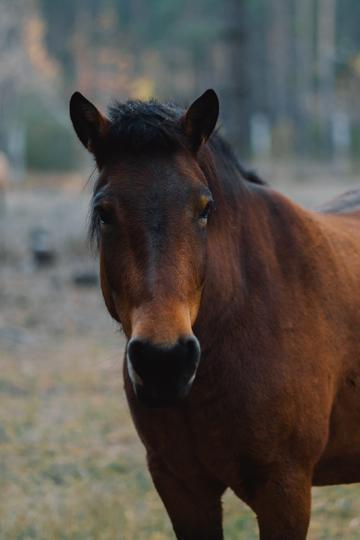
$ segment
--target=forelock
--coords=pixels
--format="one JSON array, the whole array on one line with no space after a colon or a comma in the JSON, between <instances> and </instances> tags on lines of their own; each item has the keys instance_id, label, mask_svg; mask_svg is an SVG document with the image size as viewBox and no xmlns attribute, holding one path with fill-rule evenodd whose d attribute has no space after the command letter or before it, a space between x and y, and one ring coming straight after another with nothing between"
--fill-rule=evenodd
<instances>
[{"instance_id":1,"label":"forelock","mask_svg":"<svg viewBox=\"0 0 360 540\"><path fill-rule=\"evenodd\" d=\"M183 112L180 108L169 104L161 104L154 100L147 101L149 102L135 101L129 101L125 103L121 103L117 102L109 108L109 115L110 125L107 142L110 147L115 146L117 150L121 152L162 151L166 152L178 150L187 147L187 142L184 131L181 126L180 119Z\"/></svg>"}]
</instances>

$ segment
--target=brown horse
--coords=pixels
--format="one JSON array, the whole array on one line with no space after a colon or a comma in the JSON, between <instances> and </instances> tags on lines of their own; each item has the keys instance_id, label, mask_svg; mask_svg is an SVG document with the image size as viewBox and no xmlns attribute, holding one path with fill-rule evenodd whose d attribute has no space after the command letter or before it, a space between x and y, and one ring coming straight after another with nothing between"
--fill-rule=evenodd
<instances>
[{"instance_id":1,"label":"brown horse","mask_svg":"<svg viewBox=\"0 0 360 540\"><path fill-rule=\"evenodd\" d=\"M218 540L223 539L221 497L229 487L257 514L261 540L304 540L309 526L312 485L360 482L360 215L352 201L358 194L333 202L322 212L304 210L242 169L221 137L212 133L217 122L219 105L216 94L209 89L185 112L156 102L116 104L106 118L78 92L73 95L70 106L71 118L80 140L96 158L99 173L92 202L92 235L98 239L102 290L109 313L123 328L128 340L124 368L125 390L137 431L146 449L150 472L179 540Z\"/></svg>"}]
</instances>

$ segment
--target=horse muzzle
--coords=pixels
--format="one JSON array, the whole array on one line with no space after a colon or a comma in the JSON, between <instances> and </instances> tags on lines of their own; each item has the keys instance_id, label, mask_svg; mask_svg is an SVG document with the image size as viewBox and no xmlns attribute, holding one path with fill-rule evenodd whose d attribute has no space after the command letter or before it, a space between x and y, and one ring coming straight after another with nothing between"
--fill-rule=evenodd
<instances>
[{"instance_id":1,"label":"horse muzzle","mask_svg":"<svg viewBox=\"0 0 360 540\"><path fill-rule=\"evenodd\" d=\"M127 347L127 369L136 395L141 402L150 407L169 407L177 405L188 396L195 377L200 358L200 346L196 336L181 337L175 344L167 345L159 345L143 339L135 337L130 340Z\"/></svg>"}]
</instances>

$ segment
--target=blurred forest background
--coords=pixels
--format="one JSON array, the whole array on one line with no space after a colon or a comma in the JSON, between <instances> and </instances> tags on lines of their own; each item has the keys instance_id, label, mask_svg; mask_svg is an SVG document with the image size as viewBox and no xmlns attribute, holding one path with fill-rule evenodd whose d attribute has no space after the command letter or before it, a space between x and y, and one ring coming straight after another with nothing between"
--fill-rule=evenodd
<instances>
[{"instance_id":1,"label":"blurred forest background","mask_svg":"<svg viewBox=\"0 0 360 540\"><path fill-rule=\"evenodd\" d=\"M353 0L161 0L0 0L0 150L8 156L14 175L20 176L25 169L48 170L69 170L81 164L79 146L70 132L67 107L69 97L76 88L104 107L114 97L121 99L155 97L185 104L209 87L216 89L221 97L224 130L240 155L245 159L297 157L339 163L345 167L356 167L360 154L360 2Z\"/></svg>"}]
</instances>

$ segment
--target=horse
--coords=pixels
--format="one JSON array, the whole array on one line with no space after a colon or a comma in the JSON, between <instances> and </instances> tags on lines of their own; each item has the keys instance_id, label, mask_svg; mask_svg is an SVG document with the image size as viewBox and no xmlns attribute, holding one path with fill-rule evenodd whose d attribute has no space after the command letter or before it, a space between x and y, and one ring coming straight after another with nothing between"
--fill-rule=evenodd
<instances>
[{"instance_id":1,"label":"horse","mask_svg":"<svg viewBox=\"0 0 360 540\"><path fill-rule=\"evenodd\" d=\"M176 537L182 540L223 540L221 497L228 487L256 513L261 540L305 540L311 512L311 486L360 482L360 192L352 193L317 210L306 210L273 189L238 163L231 148L216 129L220 103L214 90L207 90L185 110L155 101L115 102L106 116L77 91L70 100L70 114L76 134L95 159L99 173L91 202L91 236L99 248L101 289L109 313L122 328L127 340L123 371L125 392L136 430L145 447L150 475L171 520Z\"/></svg>"}]
</instances>

